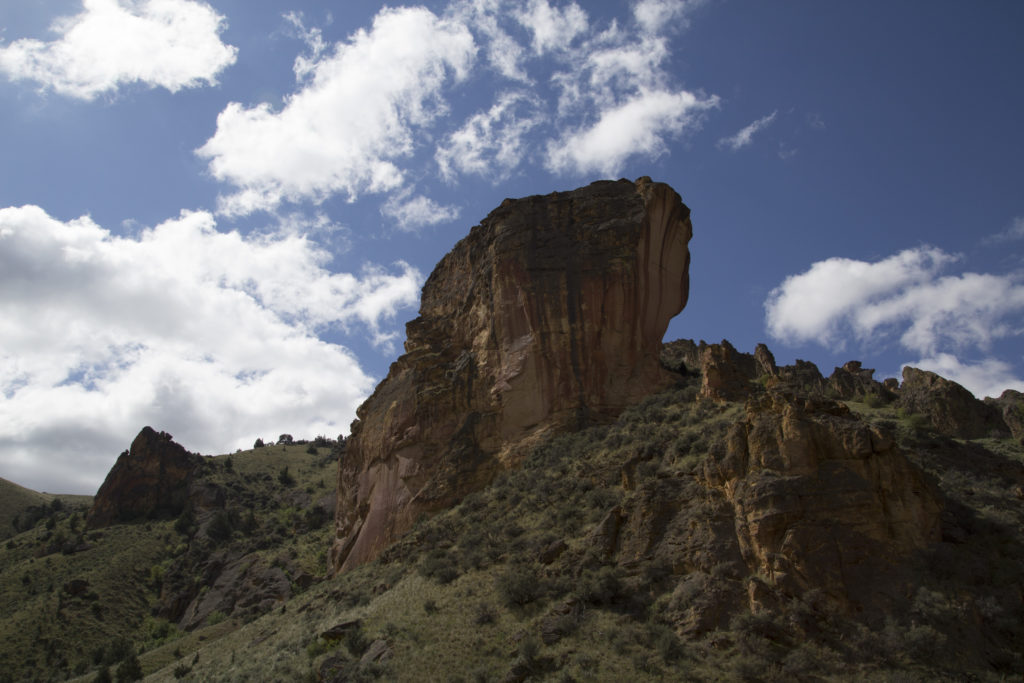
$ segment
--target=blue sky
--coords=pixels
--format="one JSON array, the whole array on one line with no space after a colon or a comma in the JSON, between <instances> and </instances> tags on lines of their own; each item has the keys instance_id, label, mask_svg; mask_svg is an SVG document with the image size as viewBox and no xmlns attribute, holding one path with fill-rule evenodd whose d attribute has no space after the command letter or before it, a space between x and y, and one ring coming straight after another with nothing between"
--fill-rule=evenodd
<instances>
[{"instance_id":1,"label":"blue sky","mask_svg":"<svg viewBox=\"0 0 1024 683\"><path fill-rule=\"evenodd\" d=\"M345 433L356 409L400 351L406 321L415 317L420 287L436 261L504 198L569 189L603 178L650 176L674 186L694 212L690 303L665 337L728 340L743 351L765 341L781 363L811 359L826 373L850 358L895 377L905 363L938 371L982 396L1024 386L1024 160L1024 5L1018 2L768 3L751 0L646 0L578 4L553 0L454 0L414 5L296 0L26 0L0 6L0 476L40 490L92 493L139 428L149 423L200 453L227 452L285 432L307 437Z\"/></svg>"}]
</instances>

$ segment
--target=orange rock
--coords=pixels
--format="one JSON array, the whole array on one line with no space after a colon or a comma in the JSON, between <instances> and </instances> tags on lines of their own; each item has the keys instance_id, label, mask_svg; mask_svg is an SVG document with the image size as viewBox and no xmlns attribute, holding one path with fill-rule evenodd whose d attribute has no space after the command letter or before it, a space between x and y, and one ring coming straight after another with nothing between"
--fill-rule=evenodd
<instances>
[{"instance_id":1,"label":"orange rock","mask_svg":"<svg viewBox=\"0 0 1024 683\"><path fill-rule=\"evenodd\" d=\"M659 363L661 341L670 320L684 308L688 294L689 240L692 234L688 209L669 186L643 178L636 181L602 181L574 191L505 201L439 262L423 288L420 316L407 325L406 353L393 364L387 377L360 408L339 472L336 540L332 550L333 566L341 571L374 558L422 514L442 509L489 483L497 472L515 463L530 439L553 429L573 429L613 418L625 407L675 381Z\"/></svg>"}]
</instances>

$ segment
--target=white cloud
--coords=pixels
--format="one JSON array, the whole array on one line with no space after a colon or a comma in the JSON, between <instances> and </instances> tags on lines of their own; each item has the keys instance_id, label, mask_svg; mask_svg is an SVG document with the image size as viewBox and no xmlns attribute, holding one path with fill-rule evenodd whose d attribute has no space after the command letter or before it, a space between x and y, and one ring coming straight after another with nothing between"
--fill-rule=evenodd
<instances>
[{"instance_id":1,"label":"white cloud","mask_svg":"<svg viewBox=\"0 0 1024 683\"><path fill-rule=\"evenodd\" d=\"M353 199L360 193L394 190L403 184L404 173L395 162L412 154L416 146L414 132L447 111L440 91L451 73L457 80L465 77L477 51L470 33L463 24L436 16L424 8L383 9L376 17L371 31L360 30L345 43L338 44L331 55L299 68L308 82L276 113L266 103L250 108L232 102L218 116L216 133L196 152L209 160L210 171L217 179L234 184L239 191L223 199L220 209L229 215L276 208L282 201L321 200L339 192Z\"/></svg>"},{"instance_id":2,"label":"white cloud","mask_svg":"<svg viewBox=\"0 0 1024 683\"><path fill-rule=\"evenodd\" d=\"M990 358L971 363L963 363L952 354L942 353L930 358L924 358L908 365L920 369L930 371L958 383L970 391L978 398L997 397L1008 388L1024 392L1024 379L1017 378L1011 365L998 359Z\"/></svg>"},{"instance_id":3,"label":"white cloud","mask_svg":"<svg viewBox=\"0 0 1024 683\"><path fill-rule=\"evenodd\" d=\"M637 155L655 158L667 150L666 139L700 127L704 111L718 106L718 98L671 87L672 76L664 63L672 56L665 33L653 33L654 17L683 10L672 3L653 2L637 17L642 26L639 33L621 28L617 22L584 41L565 57L567 67L555 72L551 80L559 92L557 110L559 131L546 143L546 166L556 172L617 174L628 158ZM661 26L668 31L679 26Z\"/></svg>"},{"instance_id":4,"label":"white cloud","mask_svg":"<svg viewBox=\"0 0 1024 683\"><path fill-rule=\"evenodd\" d=\"M604 110L594 125L570 132L560 139L549 142L547 152L548 167L556 172L572 171L579 173L597 172L614 176L629 157L639 154L655 158L666 151L665 137L680 135L685 129L697 125L701 113L716 104L717 100L702 100L688 92L653 91L640 93L618 106Z\"/></svg>"},{"instance_id":5,"label":"white cloud","mask_svg":"<svg viewBox=\"0 0 1024 683\"><path fill-rule=\"evenodd\" d=\"M499 25L503 9L503 0L462 0L449 6L451 16L479 33L481 38L479 42L486 53L490 65L501 75L512 80L526 83L530 81L522 63L527 51Z\"/></svg>"},{"instance_id":6,"label":"white cloud","mask_svg":"<svg viewBox=\"0 0 1024 683\"><path fill-rule=\"evenodd\" d=\"M777 110L755 121L738 131L735 135L721 138L718 142L718 146L722 148L726 148L732 151L736 151L751 144L755 134L770 125L775 121L777 114ZM781 150L779 155L782 156Z\"/></svg>"},{"instance_id":7,"label":"white cloud","mask_svg":"<svg viewBox=\"0 0 1024 683\"><path fill-rule=\"evenodd\" d=\"M791 343L814 341L841 350L847 339L877 342L897 334L901 346L925 358L911 365L935 371L962 384L980 397L1019 384L1007 363L991 358L972 363L961 362L953 352L984 355L996 340L1021 335L1024 309L1024 283L1019 276L970 273L942 276L942 269L957 261L957 257L930 246L907 250L874 263L836 257L813 264L806 272L788 277L770 293L765 303L767 329L773 337Z\"/></svg>"},{"instance_id":8,"label":"white cloud","mask_svg":"<svg viewBox=\"0 0 1024 683\"><path fill-rule=\"evenodd\" d=\"M444 178L452 181L456 173L473 174L489 178L495 182L506 179L524 158L528 144L527 135L543 122L543 116L539 113L540 105L535 97L522 93L503 93L489 110L477 113L470 117L460 129L450 134L438 148L435 157Z\"/></svg>"},{"instance_id":9,"label":"white cloud","mask_svg":"<svg viewBox=\"0 0 1024 683\"><path fill-rule=\"evenodd\" d=\"M525 8L515 13L516 19L533 34L532 46L535 53L541 55L553 50L564 50L569 48L574 39L589 30L587 14L575 3L571 3L562 9L552 7L547 0L529 0Z\"/></svg>"},{"instance_id":10,"label":"white cloud","mask_svg":"<svg viewBox=\"0 0 1024 683\"><path fill-rule=\"evenodd\" d=\"M57 20L52 28L60 37L50 43L24 37L0 49L0 70L15 80L32 80L61 94L88 100L124 85L137 82L175 92L181 89L216 83L217 74L235 62L237 49L221 42L219 36L225 20L206 3L195 0L83 0L83 12Z\"/></svg>"},{"instance_id":11,"label":"white cloud","mask_svg":"<svg viewBox=\"0 0 1024 683\"><path fill-rule=\"evenodd\" d=\"M983 240L983 244L990 245L1002 244L1013 241L1024 239L1024 217L1016 217L1007 229L999 233L987 237Z\"/></svg>"},{"instance_id":12,"label":"white cloud","mask_svg":"<svg viewBox=\"0 0 1024 683\"><path fill-rule=\"evenodd\" d=\"M865 306L886 302L904 291L929 282L935 278L940 268L957 258L934 248L924 247L904 251L876 263L843 258L832 258L815 263L804 273L787 277L781 285L771 291L765 304L767 328L772 336L791 342L819 341L827 345L841 346L846 336L846 326L866 319L858 315ZM869 330L862 324L858 331L862 334Z\"/></svg>"},{"instance_id":13,"label":"white cloud","mask_svg":"<svg viewBox=\"0 0 1024 683\"><path fill-rule=\"evenodd\" d=\"M407 231L414 231L419 228L446 222L450 222L458 218L460 212L458 207L452 206L443 206L431 199L421 195L411 196L410 191L393 196L380 210L383 215L393 220L399 229Z\"/></svg>"},{"instance_id":14,"label":"white cloud","mask_svg":"<svg viewBox=\"0 0 1024 683\"><path fill-rule=\"evenodd\" d=\"M63 223L36 206L0 209L0 463L5 477L26 485L89 491L99 484L116 456L144 424L170 431L185 447L210 453L250 446L256 437L287 432L312 436L343 433L373 383L347 348L319 340L316 332L336 327L386 343L395 335L390 325L398 311L416 304L422 275L403 263L390 270L368 265L361 274L330 273L323 266L330 257L297 231L250 237L218 231L211 214L191 211L130 238L115 236L86 217Z\"/></svg>"},{"instance_id":15,"label":"white cloud","mask_svg":"<svg viewBox=\"0 0 1024 683\"><path fill-rule=\"evenodd\" d=\"M640 0L633 8L634 18L645 33L661 33L671 21L677 27L681 25L684 27L688 25L687 13L703 3L703 0Z\"/></svg>"}]
</instances>

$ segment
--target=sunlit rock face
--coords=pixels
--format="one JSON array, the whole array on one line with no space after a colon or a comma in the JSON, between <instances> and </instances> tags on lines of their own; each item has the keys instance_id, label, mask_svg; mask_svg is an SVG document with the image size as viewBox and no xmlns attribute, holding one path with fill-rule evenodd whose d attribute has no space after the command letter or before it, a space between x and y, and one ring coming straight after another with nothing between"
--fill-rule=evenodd
<instances>
[{"instance_id":1,"label":"sunlit rock face","mask_svg":"<svg viewBox=\"0 0 1024 683\"><path fill-rule=\"evenodd\" d=\"M413 524L418 515L442 509L487 484L498 471L513 464L531 439L554 429L573 429L613 418L626 406L676 380L659 364L660 343L670 320L684 308L688 295L689 242L692 232L688 209L669 186L642 177L636 181L603 181L569 192L505 201L440 261L422 289L420 316L407 325L406 353L393 364L387 377L360 408L339 472L336 540L331 554L336 569L343 570L372 559Z\"/></svg>"},{"instance_id":2,"label":"sunlit rock face","mask_svg":"<svg viewBox=\"0 0 1024 683\"><path fill-rule=\"evenodd\" d=\"M937 491L897 447L892 436L858 418L844 404L823 398L808 398L771 390L746 401L746 418L733 426L723 451L712 455L705 464L702 478L705 486L720 491L733 508L735 534L741 554L749 568L793 596L811 588L822 590L844 609L856 611L872 601L882 570L940 539L941 500Z\"/></svg>"}]
</instances>

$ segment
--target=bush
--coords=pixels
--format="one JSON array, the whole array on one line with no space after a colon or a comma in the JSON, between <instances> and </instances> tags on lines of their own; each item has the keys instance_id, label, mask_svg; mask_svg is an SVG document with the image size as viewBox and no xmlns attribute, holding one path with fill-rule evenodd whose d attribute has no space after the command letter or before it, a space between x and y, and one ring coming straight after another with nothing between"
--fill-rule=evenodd
<instances>
[{"instance_id":1,"label":"bush","mask_svg":"<svg viewBox=\"0 0 1024 683\"><path fill-rule=\"evenodd\" d=\"M141 665L136 655L133 651L129 656L120 663L116 671L116 681L119 683L126 683L141 680L143 676Z\"/></svg>"},{"instance_id":2,"label":"bush","mask_svg":"<svg viewBox=\"0 0 1024 683\"><path fill-rule=\"evenodd\" d=\"M431 551L421 562L419 568L420 574L429 578L432 578L442 584L448 584L459 576L459 571L455 560L451 554L441 549L436 549Z\"/></svg>"},{"instance_id":3,"label":"bush","mask_svg":"<svg viewBox=\"0 0 1024 683\"><path fill-rule=\"evenodd\" d=\"M526 564L516 564L510 566L496 577L496 587L499 593L509 606L514 605L523 606L540 598L544 592L543 580L534 566Z\"/></svg>"},{"instance_id":4,"label":"bush","mask_svg":"<svg viewBox=\"0 0 1024 683\"><path fill-rule=\"evenodd\" d=\"M281 485L288 487L292 486L296 483L294 477L290 473L287 465L278 473L278 480Z\"/></svg>"}]
</instances>

